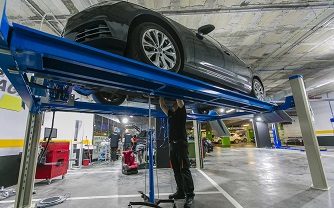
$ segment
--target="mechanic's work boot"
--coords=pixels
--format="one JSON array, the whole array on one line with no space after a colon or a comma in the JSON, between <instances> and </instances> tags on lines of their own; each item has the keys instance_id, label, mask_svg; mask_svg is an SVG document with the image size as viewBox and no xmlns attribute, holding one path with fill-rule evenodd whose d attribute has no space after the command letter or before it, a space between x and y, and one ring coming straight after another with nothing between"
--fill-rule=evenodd
<instances>
[{"instance_id":1,"label":"mechanic's work boot","mask_svg":"<svg viewBox=\"0 0 334 208\"><path fill-rule=\"evenodd\" d=\"M169 199L185 199L185 194L180 192L176 192L176 193L169 195Z\"/></svg>"},{"instance_id":2,"label":"mechanic's work boot","mask_svg":"<svg viewBox=\"0 0 334 208\"><path fill-rule=\"evenodd\" d=\"M184 208L191 208L192 203L193 205L194 196L196 195L192 194L191 195L187 195L186 198L184 206Z\"/></svg>"}]
</instances>

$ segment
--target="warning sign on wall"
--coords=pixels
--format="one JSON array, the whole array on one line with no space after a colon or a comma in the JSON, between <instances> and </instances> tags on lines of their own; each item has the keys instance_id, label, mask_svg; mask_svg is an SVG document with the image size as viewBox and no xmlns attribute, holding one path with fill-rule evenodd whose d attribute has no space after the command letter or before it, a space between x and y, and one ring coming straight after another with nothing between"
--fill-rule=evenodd
<instances>
[{"instance_id":1,"label":"warning sign on wall","mask_svg":"<svg viewBox=\"0 0 334 208\"><path fill-rule=\"evenodd\" d=\"M17 92L13 86L5 75L1 69L0 70L0 108L15 111L20 111L23 109L22 106L22 100L19 96Z\"/></svg>"}]
</instances>

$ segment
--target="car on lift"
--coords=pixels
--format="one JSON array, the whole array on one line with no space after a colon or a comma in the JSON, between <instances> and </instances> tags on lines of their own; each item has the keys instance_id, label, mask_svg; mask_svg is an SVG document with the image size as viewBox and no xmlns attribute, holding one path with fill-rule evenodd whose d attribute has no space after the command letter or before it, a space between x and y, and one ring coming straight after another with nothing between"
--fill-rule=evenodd
<instances>
[{"instance_id":1,"label":"car on lift","mask_svg":"<svg viewBox=\"0 0 334 208\"><path fill-rule=\"evenodd\" d=\"M147 63L168 71L179 73L193 78L215 84L228 89L251 95L260 100L264 100L265 94L263 85L259 76L230 50L208 35L216 28L210 24L200 27L197 31L188 28L159 13L132 3L121 1L122 2L107 1L92 6L76 14L69 18L63 32L63 37L100 49ZM77 87L74 89L80 94L93 94L93 98L101 103L117 105L122 103L127 97L131 97L131 93L113 89L98 88L92 89L84 89Z\"/></svg>"}]
</instances>

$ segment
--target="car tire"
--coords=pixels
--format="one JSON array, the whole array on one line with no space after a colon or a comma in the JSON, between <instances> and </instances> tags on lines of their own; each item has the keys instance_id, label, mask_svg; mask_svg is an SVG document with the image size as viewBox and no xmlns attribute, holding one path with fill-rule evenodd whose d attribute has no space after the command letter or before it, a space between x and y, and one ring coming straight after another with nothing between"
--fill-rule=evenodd
<instances>
[{"instance_id":1,"label":"car tire","mask_svg":"<svg viewBox=\"0 0 334 208\"><path fill-rule=\"evenodd\" d=\"M243 141L245 143L247 143L247 138L244 138Z\"/></svg>"},{"instance_id":2,"label":"car tire","mask_svg":"<svg viewBox=\"0 0 334 208\"><path fill-rule=\"evenodd\" d=\"M252 90L251 95L259 100L264 101L265 99L265 93L263 85L259 79L258 78L254 78L252 84Z\"/></svg>"},{"instance_id":3,"label":"car tire","mask_svg":"<svg viewBox=\"0 0 334 208\"><path fill-rule=\"evenodd\" d=\"M126 95L115 92L111 92L99 91L92 95L94 101L98 103L109 105L118 105L122 104L125 100L126 99Z\"/></svg>"},{"instance_id":4,"label":"car tire","mask_svg":"<svg viewBox=\"0 0 334 208\"><path fill-rule=\"evenodd\" d=\"M155 23L149 22L145 22L140 24L133 29L129 35L129 40L127 49L126 56L148 64L153 65L166 70L174 72L179 72L181 68L182 59L180 50L179 46L175 40L175 37L166 29Z\"/></svg>"}]
</instances>

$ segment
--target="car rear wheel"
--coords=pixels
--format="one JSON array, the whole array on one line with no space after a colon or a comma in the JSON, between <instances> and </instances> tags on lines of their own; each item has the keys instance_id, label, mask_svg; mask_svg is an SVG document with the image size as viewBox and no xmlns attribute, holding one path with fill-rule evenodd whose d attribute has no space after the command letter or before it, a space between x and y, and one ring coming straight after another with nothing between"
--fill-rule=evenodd
<instances>
[{"instance_id":1,"label":"car rear wheel","mask_svg":"<svg viewBox=\"0 0 334 208\"><path fill-rule=\"evenodd\" d=\"M153 65L162 69L174 72L179 72L181 65L181 55L179 47L177 43L174 38L169 31L157 24L150 22L146 22L135 27L132 31L129 37L127 56L146 63Z\"/></svg>"},{"instance_id":2,"label":"car rear wheel","mask_svg":"<svg viewBox=\"0 0 334 208\"><path fill-rule=\"evenodd\" d=\"M100 91L93 94L93 97L94 101L95 101L102 104L113 105L118 105L122 104L125 100L126 99L126 95L115 92L108 92Z\"/></svg>"},{"instance_id":3,"label":"car rear wheel","mask_svg":"<svg viewBox=\"0 0 334 208\"><path fill-rule=\"evenodd\" d=\"M252 90L252 95L259 100L264 101L265 99L265 93L264 88L262 84L259 79L255 78L253 79Z\"/></svg>"}]
</instances>

